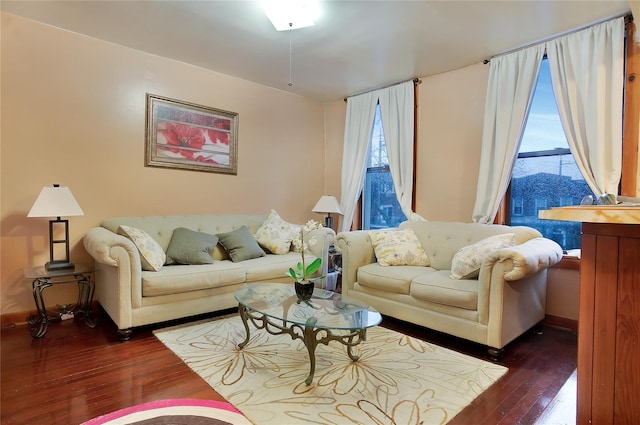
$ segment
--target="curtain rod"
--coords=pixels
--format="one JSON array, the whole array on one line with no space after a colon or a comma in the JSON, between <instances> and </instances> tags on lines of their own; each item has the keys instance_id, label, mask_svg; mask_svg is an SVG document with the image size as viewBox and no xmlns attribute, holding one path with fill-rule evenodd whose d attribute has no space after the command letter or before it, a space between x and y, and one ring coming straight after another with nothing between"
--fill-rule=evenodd
<instances>
[{"instance_id":1,"label":"curtain rod","mask_svg":"<svg viewBox=\"0 0 640 425\"><path fill-rule=\"evenodd\" d=\"M397 85L402 84L410 80L404 80L406 81L397 82L389 85L374 89L369 90L352 95L344 98L344 102L347 102L348 98L353 97L378 90L380 90L392 87ZM422 83L422 81L418 78L414 78L413 80L414 86Z\"/></svg>"},{"instance_id":2,"label":"curtain rod","mask_svg":"<svg viewBox=\"0 0 640 425\"><path fill-rule=\"evenodd\" d=\"M633 21L633 16L629 11L624 13L607 18L601 20L587 25L570 30L566 32L555 35L548 38L508 50L494 55L489 59L483 60L483 64L488 64L493 59L499 57L519 51L541 44L554 40L561 37L576 33L580 31L584 30L621 17L625 17L628 22Z\"/></svg>"}]
</instances>

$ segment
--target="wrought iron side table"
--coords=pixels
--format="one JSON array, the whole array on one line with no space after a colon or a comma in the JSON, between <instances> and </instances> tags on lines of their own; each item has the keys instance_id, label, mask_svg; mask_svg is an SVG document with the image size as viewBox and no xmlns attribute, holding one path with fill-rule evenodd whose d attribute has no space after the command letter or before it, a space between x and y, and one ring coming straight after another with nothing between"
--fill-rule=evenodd
<instances>
[{"instance_id":1,"label":"wrought iron side table","mask_svg":"<svg viewBox=\"0 0 640 425\"><path fill-rule=\"evenodd\" d=\"M94 292L94 268L86 264L76 264L74 269L60 270L48 270L43 266L24 269L24 275L26 279L32 279L33 296L37 311L35 315L31 315L28 320L31 334L33 338L42 338L46 333L51 319L62 319L64 314L75 318L76 313L82 314L85 324L91 328L95 328L96 322L92 315L92 303ZM77 303L69 308L64 306L61 312L50 311L46 309L43 293L46 288L54 285L76 283L78 287L78 296Z\"/></svg>"}]
</instances>

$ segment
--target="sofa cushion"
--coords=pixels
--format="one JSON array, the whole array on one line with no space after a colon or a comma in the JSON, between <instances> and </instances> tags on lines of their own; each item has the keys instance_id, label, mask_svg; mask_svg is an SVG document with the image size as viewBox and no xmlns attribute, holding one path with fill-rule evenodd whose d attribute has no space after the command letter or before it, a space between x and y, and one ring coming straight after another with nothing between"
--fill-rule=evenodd
<instances>
[{"instance_id":1,"label":"sofa cushion","mask_svg":"<svg viewBox=\"0 0 640 425\"><path fill-rule=\"evenodd\" d=\"M120 225L117 230L117 234L124 236L131 240L139 251L142 269L148 271L159 271L165 263L166 259L166 255L161 246L147 233L143 230L124 225Z\"/></svg>"},{"instance_id":2,"label":"sofa cushion","mask_svg":"<svg viewBox=\"0 0 640 425\"><path fill-rule=\"evenodd\" d=\"M429 266L429 259L415 233L412 229L397 230L371 231L370 236L377 260L378 264L382 266Z\"/></svg>"},{"instance_id":3,"label":"sofa cushion","mask_svg":"<svg viewBox=\"0 0 640 425\"><path fill-rule=\"evenodd\" d=\"M487 254L498 249L515 246L515 235L511 233L490 236L475 243L461 248L454 256L452 260L452 268L450 276L453 279L471 279L477 277L483 260Z\"/></svg>"},{"instance_id":4,"label":"sofa cushion","mask_svg":"<svg viewBox=\"0 0 640 425\"><path fill-rule=\"evenodd\" d=\"M409 294L412 280L418 276L429 274L435 272L433 268L418 266L396 266L392 267L382 266L377 263L371 263L358 268L357 273L357 282L361 285L373 289L381 290L387 292L401 294Z\"/></svg>"},{"instance_id":5,"label":"sofa cushion","mask_svg":"<svg viewBox=\"0 0 640 425\"><path fill-rule=\"evenodd\" d=\"M432 273L424 274L416 277L411 284L410 291L410 295L414 298L418 300L470 310L477 310L478 300L478 285L477 280L453 280L449 278L449 271L443 270Z\"/></svg>"},{"instance_id":6,"label":"sofa cushion","mask_svg":"<svg viewBox=\"0 0 640 425\"><path fill-rule=\"evenodd\" d=\"M219 239L220 244L224 247L233 262L238 262L250 259L261 257L266 255L246 226L243 225L239 228L227 233L221 233L216 235Z\"/></svg>"},{"instance_id":7,"label":"sofa cushion","mask_svg":"<svg viewBox=\"0 0 640 425\"><path fill-rule=\"evenodd\" d=\"M182 227L174 230L166 254L166 264L184 264L188 265L211 264L214 262L211 253L218 243L218 237L207 233L198 232Z\"/></svg>"},{"instance_id":8,"label":"sofa cushion","mask_svg":"<svg viewBox=\"0 0 640 425\"><path fill-rule=\"evenodd\" d=\"M288 253L291 249L291 243L297 231L297 227L283 220L276 211L272 209L263 224L256 230L255 238L260 245L274 254L281 255Z\"/></svg>"},{"instance_id":9,"label":"sofa cushion","mask_svg":"<svg viewBox=\"0 0 640 425\"><path fill-rule=\"evenodd\" d=\"M214 264L200 265L173 265L164 267L160 273L142 272L142 297L149 297L176 294L186 292L232 285L244 283L246 276L246 271L244 266L228 261L218 261Z\"/></svg>"}]
</instances>

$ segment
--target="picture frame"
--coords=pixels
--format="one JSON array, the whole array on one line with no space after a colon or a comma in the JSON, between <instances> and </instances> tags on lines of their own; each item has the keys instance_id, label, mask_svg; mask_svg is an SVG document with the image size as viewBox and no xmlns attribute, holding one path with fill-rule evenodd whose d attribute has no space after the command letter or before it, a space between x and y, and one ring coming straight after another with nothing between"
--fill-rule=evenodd
<instances>
[{"instance_id":1,"label":"picture frame","mask_svg":"<svg viewBox=\"0 0 640 425\"><path fill-rule=\"evenodd\" d=\"M238 164L237 151L238 145L238 124L239 114L219 109L146 93L145 166L179 169L237 175Z\"/></svg>"}]
</instances>

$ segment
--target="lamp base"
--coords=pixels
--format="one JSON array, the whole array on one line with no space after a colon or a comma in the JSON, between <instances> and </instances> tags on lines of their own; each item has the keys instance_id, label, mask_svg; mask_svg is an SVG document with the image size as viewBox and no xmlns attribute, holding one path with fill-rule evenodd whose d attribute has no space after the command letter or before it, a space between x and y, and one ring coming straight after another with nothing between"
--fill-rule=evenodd
<instances>
[{"instance_id":1,"label":"lamp base","mask_svg":"<svg viewBox=\"0 0 640 425\"><path fill-rule=\"evenodd\" d=\"M45 264L45 269L48 271L65 270L74 269L75 265L72 263L65 261L50 261Z\"/></svg>"},{"instance_id":2,"label":"lamp base","mask_svg":"<svg viewBox=\"0 0 640 425\"><path fill-rule=\"evenodd\" d=\"M329 214L326 218L325 216L325 227L329 228L333 228L334 221L333 220L333 216L332 218Z\"/></svg>"}]
</instances>

